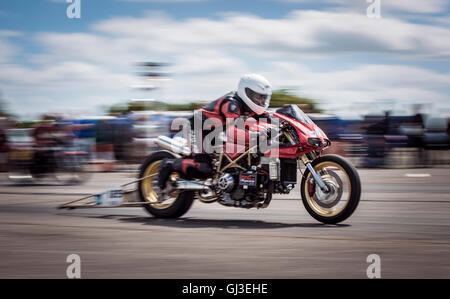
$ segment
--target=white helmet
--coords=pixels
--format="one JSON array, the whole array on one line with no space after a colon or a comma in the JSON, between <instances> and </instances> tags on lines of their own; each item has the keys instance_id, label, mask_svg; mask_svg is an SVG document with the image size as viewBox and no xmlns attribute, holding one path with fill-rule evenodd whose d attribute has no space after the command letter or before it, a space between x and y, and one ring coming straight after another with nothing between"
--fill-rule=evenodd
<instances>
[{"instance_id":1,"label":"white helmet","mask_svg":"<svg viewBox=\"0 0 450 299\"><path fill-rule=\"evenodd\" d=\"M237 94L244 101L246 105L258 115L262 114L266 111L269 106L272 93L272 88L269 82L263 76L255 74L247 74L242 76L239 82Z\"/></svg>"}]
</instances>

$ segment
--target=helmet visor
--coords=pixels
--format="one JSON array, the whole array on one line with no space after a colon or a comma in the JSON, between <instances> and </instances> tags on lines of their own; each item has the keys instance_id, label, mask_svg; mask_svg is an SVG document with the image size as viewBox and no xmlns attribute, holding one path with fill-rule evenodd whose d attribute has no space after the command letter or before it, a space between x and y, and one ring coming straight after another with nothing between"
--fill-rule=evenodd
<instances>
[{"instance_id":1,"label":"helmet visor","mask_svg":"<svg viewBox=\"0 0 450 299\"><path fill-rule=\"evenodd\" d=\"M265 94L261 94L256 92L249 88L245 88L245 92L248 98L253 102L259 106L264 107L265 107L266 103L267 99L268 101L269 96Z\"/></svg>"}]
</instances>

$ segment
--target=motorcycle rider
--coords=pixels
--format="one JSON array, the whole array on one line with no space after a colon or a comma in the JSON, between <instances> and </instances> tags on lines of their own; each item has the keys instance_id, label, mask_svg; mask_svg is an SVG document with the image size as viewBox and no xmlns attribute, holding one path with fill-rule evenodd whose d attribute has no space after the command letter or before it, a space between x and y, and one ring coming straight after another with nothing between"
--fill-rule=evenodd
<instances>
[{"instance_id":1,"label":"motorcycle rider","mask_svg":"<svg viewBox=\"0 0 450 299\"><path fill-rule=\"evenodd\" d=\"M237 90L229 93L214 101L200 109L201 115L202 129L204 121L211 120L217 126L221 126L225 131L228 127L227 134L235 135L234 142L240 144L244 144L250 141L250 133L244 129L239 128L236 124L236 120L242 117L250 117L257 119L264 117L269 118L267 111L270 103L272 92L272 87L268 80L262 76L257 74L246 74L240 78ZM169 178L173 172L177 172L187 178L194 178L203 179L211 176L211 158L202 146L201 152L195 154L191 157L175 159L165 159L160 165L158 184L161 190L166 189L166 185ZM202 133L201 141L211 131L205 130L201 132L195 132L195 134ZM191 119L191 126L194 120ZM213 130L214 124L211 128Z\"/></svg>"}]
</instances>

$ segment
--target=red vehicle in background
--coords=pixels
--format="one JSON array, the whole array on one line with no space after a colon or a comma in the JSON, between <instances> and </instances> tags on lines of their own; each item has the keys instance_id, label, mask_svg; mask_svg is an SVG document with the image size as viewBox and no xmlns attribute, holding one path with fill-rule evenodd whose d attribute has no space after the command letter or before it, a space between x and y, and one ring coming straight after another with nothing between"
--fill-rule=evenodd
<instances>
[{"instance_id":1,"label":"red vehicle in background","mask_svg":"<svg viewBox=\"0 0 450 299\"><path fill-rule=\"evenodd\" d=\"M278 129L271 139L272 146L263 152L258 144L244 148L226 143L220 146L224 149L212 154L214 175L206 180L186 180L176 173L171 174L171 186L167 196L162 196L157 183L159 167L162 160L191 155L188 139L179 137L169 138L161 135L156 142L164 150L151 154L141 166L139 185L140 200L146 203L145 208L150 214L160 218L175 218L181 216L187 212L196 198L205 203L217 202L223 205L245 208L265 208L269 206L273 194L287 194L298 184L298 170L302 171L300 187L302 202L311 216L322 223L335 224L344 221L353 214L360 200L361 188L360 178L355 168L345 159L336 155L323 155L323 150L332 144L326 135L298 106L292 105L277 109L271 117L279 120ZM254 121L250 126L251 131L266 130L274 124Z\"/></svg>"}]
</instances>

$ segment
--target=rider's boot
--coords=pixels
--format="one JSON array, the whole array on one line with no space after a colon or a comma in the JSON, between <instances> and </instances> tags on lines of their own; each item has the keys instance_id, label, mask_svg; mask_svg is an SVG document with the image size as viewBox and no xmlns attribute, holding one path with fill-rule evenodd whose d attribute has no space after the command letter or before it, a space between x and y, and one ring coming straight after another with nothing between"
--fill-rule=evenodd
<instances>
[{"instance_id":1,"label":"rider's boot","mask_svg":"<svg viewBox=\"0 0 450 299\"><path fill-rule=\"evenodd\" d=\"M167 181L169 180L170 176L173 172L177 172L182 175L182 158L179 159L164 159L161 164L159 170L158 187L159 185L160 190L165 190L167 186Z\"/></svg>"},{"instance_id":2,"label":"rider's boot","mask_svg":"<svg viewBox=\"0 0 450 299\"><path fill-rule=\"evenodd\" d=\"M166 184L168 180L174 169L173 170L173 165L174 161L171 159L164 159L160 165L159 172L158 181L158 185L160 189L160 190L164 190L166 188Z\"/></svg>"}]
</instances>

